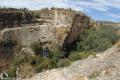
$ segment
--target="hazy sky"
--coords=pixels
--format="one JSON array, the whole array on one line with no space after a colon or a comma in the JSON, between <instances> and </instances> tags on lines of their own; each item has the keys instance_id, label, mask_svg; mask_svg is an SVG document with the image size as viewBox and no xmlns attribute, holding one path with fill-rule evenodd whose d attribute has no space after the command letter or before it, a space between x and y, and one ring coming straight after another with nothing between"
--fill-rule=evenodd
<instances>
[{"instance_id":1,"label":"hazy sky","mask_svg":"<svg viewBox=\"0 0 120 80\"><path fill-rule=\"evenodd\" d=\"M68 8L72 8L76 10L79 10L85 13L93 18L93 19L98 20L109 20L113 21L120 22L120 0L0 0L0 6L3 7L10 7L21 8L25 7L33 10L37 10L45 7L57 7Z\"/></svg>"}]
</instances>

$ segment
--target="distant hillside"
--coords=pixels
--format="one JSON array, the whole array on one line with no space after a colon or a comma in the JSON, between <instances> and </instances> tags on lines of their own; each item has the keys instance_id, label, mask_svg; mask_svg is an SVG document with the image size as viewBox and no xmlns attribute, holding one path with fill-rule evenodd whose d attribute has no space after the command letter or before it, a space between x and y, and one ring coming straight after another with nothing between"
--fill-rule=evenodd
<instances>
[{"instance_id":1,"label":"distant hillside","mask_svg":"<svg viewBox=\"0 0 120 80\"><path fill-rule=\"evenodd\" d=\"M110 21L96 21L102 24L114 24L116 22Z\"/></svg>"},{"instance_id":2,"label":"distant hillside","mask_svg":"<svg viewBox=\"0 0 120 80\"><path fill-rule=\"evenodd\" d=\"M120 23L119 22L107 21L95 21L101 25L110 26L114 27L119 29L120 25Z\"/></svg>"}]
</instances>

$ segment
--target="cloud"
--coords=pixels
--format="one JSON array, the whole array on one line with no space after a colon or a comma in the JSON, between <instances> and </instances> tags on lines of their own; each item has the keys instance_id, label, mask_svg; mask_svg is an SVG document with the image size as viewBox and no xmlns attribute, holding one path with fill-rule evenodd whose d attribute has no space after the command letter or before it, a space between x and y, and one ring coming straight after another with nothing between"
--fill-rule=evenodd
<instances>
[{"instance_id":1,"label":"cloud","mask_svg":"<svg viewBox=\"0 0 120 80\"><path fill-rule=\"evenodd\" d=\"M84 10L88 9L92 9L105 12L109 10L111 6L112 7L115 8L120 9L120 0L0 0L0 6L16 7L18 8L25 7L32 9L39 9L45 7L53 7L51 6L59 7L63 7L67 8L70 7L75 9L78 10L78 9L83 11L84 8Z\"/></svg>"},{"instance_id":2,"label":"cloud","mask_svg":"<svg viewBox=\"0 0 120 80\"><path fill-rule=\"evenodd\" d=\"M25 7L30 9L32 10L36 10L47 7L53 7L68 8L72 8L76 10L80 10L80 11L89 13L100 12L96 15L101 15L101 13L108 14L105 16L108 16L114 18L120 18L118 14L114 13L110 13L112 12L114 12L116 10L118 10L119 10L118 13L120 12L120 0L0 0L0 6L5 7L3 6L8 7L12 7L21 8ZM113 8L116 9L113 11L113 10Z\"/></svg>"},{"instance_id":3,"label":"cloud","mask_svg":"<svg viewBox=\"0 0 120 80\"><path fill-rule=\"evenodd\" d=\"M118 14L109 13L105 14L108 15L114 18L120 18L120 15Z\"/></svg>"},{"instance_id":4,"label":"cloud","mask_svg":"<svg viewBox=\"0 0 120 80\"><path fill-rule=\"evenodd\" d=\"M109 9L108 5L109 6L113 7L118 8L120 9L120 5L119 4L120 0L0 0L0 6L16 7L18 8L21 7L26 7L32 9L39 9L45 7L53 7L51 6L59 7L63 7L67 8L70 7L78 10L79 9L85 10L86 9L90 9L88 8L94 9L100 11L105 11L109 10Z\"/></svg>"},{"instance_id":5,"label":"cloud","mask_svg":"<svg viewBox=\"0 0 120 80\"><path fill-rule=\"evenodd\" d=\"M76 5L81 8L84 8L84 10L88 9L92 9L100 11L107 11L109 8L104 5L106 3L104 1L96 0L90 0L92 1L88 0L90 1L84 0L77 0L75 1L71 0L73 1L69 2L70 4L75 5Z\"/></svg>"},{"instance_id":6,"label":"cloud","mask_svg":"<svg viewBox=\"0 0 120 80\"><path fill-rule=\"evenodd\" d=\"M68 0L0 0L0 6L10 7L23 8L24 7L32 9L40 9L44 7L53 7L51 6L60 7L68 7L70 6L64 3Z\"/></svg>"},{"instance_id":7,"label":"cloud","mask_svg":"<svg viewBox=\"0 0 120 80\"><path fill-rule=\"evenodd\" d=\"M97 10L105 11L109 8L107 8L103 5L102 4L103 2L99 0L90 0L93 2L91 2L84 0L79 0L81 1L77 0L0 0L0 6L16 7L18 8L25 7L32 9L39 9L45 7L53 7L51 6L60 7L69 8L70 7L75 9L78 10L78 9L83 11L83 9L88 8L96 9ZM101 4L96 3L98 2Z\"/></svg>"}]
</instances>

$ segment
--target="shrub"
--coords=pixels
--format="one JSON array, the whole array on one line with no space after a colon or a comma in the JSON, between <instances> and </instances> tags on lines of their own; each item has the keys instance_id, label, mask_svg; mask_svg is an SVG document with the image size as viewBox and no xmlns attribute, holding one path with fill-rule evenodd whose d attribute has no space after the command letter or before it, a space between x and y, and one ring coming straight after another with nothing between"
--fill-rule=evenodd
<instances>
[{"instance_id":1,"label":"shrub","mask_svg":"<svg viewBox=\"0 0 120 80\"><path fill-rule=\"evenodd\" d=\"M36 56L25 56L25 57L18 59L15 64L18 66L21 64L27 63L33 66L33 70L34 68L36 72L40 72L44 70L46 70L52 68L51 61L50 59L46 57Z\"/></svg>"},{"instance_id":2,"label":"shrub","mask_svg":"<svg viewBox=\"0 0 120 80\"><path fill-rule=\"evenodd\" d=\"M11 59L15 54L16 50L15 50L17 45L19 45L18 41L14 40L3 40L5 41L0 41L0 53L1 61L3 57L4 58L8 60L12 60Z\"/></svg>"},{"instance_id":3,"label":"shrub","mask_svg":"<svg viewBox=\"0 0 120 80\"><path fill-rule=\"evenodd\" d=\"M96 30L94 29L86 30L84 33L80 34L79 42L77 44L77 50L80 51L93 51L98 52L96 51L100 52L99 51L101 52L107 49L108 48L110 48L114 43L118 41L119 37L116 33L112 27L101 27L101 28Z\"/></svg>"},{"instance_id":4,"label":"shrub","mask_svg":"<svg viewBox=\"0 0 120 80\"><path fill-rule=\"evenodd\" d=\"M30 47L34 52L36 55L40 55L42 50L42 45L40 44L43 44L39 41L37 42L35 42L31 43Z\"/></svg>"},{"instance_id":5,"label":"shrub","mask_svg":"<svg viewBox=\"0 0 120 80\"><path fill-rule=\"evenodd\" d=\"M37 13L32 13L33 18L40 18L40 14L36 12Z\"/></svg>"},{"instance_id":6,"label":"shrub","mask_svg":"<svg viewBox=\"0 0 120 80\"><path fill-rule=\"evenodd\" d=\"M14 47L19 43L15 40L7 40L3 41L0 41L0 46L4 48L8 48L6 47L13 48Z\"/></svg>"},{"instance_id":7,"label":"shrub","mask_svg":"<svg viewBox=\"0 0 120 80\"><path fill-rule=\"evenodd\" d=\"M119 37L120 39L119 35L116 34L116 31L114 27L108 26L102 26L98 31L99 35L102 37L104 37L110 40L111 40L112 44L113 44L118 41Z\"/></svg>"},{"instance_id":8,"label":"shrub","mask_svg":"<svg viewBox=\"0 0 120 80\"><path fill-rule=\"evenodd\" d=\"M48 57L51 61L52 68L56 68L57 66L57 62L59 61L60 57L61 50L60 52L59 48L52 48L54 49L50 49L49 56Z\"/></svg>"},{"instance_id":9,"label":"shrub","mask_svg":"<svg viewBox=\"0 0 120 80\"><path fill-rule=\"evenodd\" d=\"M70 61L74 61L84 59L88 57L90 55L95 55L97 53L88 51L86 52L72 52L68 57L68 58Z\"/></svg>"},{"instance_id":10,"label":"shrub","mask_svg":"<svg viewBox=\"0 0 120 80\"><path fill-rule=\"evenodd\" d=\"M13 67L9 67L11 68L7 71L9 77L13 77L12 78L16 77L16 71L17 69L14 65Z\"/></svg>"},{"instance_id":11,"label":"shrub","mask_svg":"<svg viewBox=\"0 0 120 80\"><path fill-rule=\"evenodd\" d=\"M51 60L46 57L42 57L42 58L39 62L38 60L39 64L38 62L35 66L34 65L36 72L39 72L50 69L52 68L51 61Z\"/></svg>"},{"instance_id":12,"label":"shrub","mask_svg":"<svg viewBox=\"0 0 120 80\"><path fill-rule=\"evenodd\" d=\"M17 60L19 59L14 59L14 56L11 60L11 62L7 71L8 76L13 78L16 77L17 65L18 67L17 63Z\"/></svg>"},{"instance_id":13,"label":"shrub","mask_svg":"<svg viewBox=\"0 0 120 80\"><path fill-rule=\"evenodd\" d=\"M70 65L71 63L66 59L60 59L57 64L57 68L66 67Z\"/></svg>"},{"instance_id":14,"label":"shrub","mask_svg":"<svg viewBox=\"0 0 120 80\"><path fill-rule=\"evenodd\" d=\"M59 48L58 47L50 49L48 49L49 51L48 52L48 56L40 55L37 54L43 54L42 51L43 53L42 46L41 44L43 44L39 41L37 42L32 43L30 47L31 47L31 48L35 53L36 54L35 59L33 57L33 60L30 60L30 64L32 64L35 68L37 72L41 72L41 71L53 68L56 68L57 66L57 64L60 58L60 54L61 52Z\"/></svg>"},{"instance_id":15,"label":"shrub","mask_svg":"<svg viewBox=\"0 0 120 80\"><path fill-rule=\"evenodd\" d=\"M50 49L49 52L49 56L47 56L51 59L55 57L55 56L58 57L60 56L61 52L59 49L60 48L52 48L54 49Z\"/></svg>"}]
</instances>

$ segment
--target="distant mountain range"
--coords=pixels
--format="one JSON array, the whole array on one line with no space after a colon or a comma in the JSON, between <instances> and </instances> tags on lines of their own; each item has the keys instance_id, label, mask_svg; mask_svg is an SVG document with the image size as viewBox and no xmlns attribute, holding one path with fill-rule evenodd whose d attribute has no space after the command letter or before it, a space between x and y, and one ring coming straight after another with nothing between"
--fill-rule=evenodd
<instances>
[{"instance_id":1,"label":"distant mountain range","mask_svg":"<svg viewBox=\"0 0 120 80\"><path fill-rule=\"evenodd\" d=\"M102 24L119 24L120 22L116 22L110 21L102 21L98 20L97 22L101 23Z\"/></svg>"}]
</instances>

